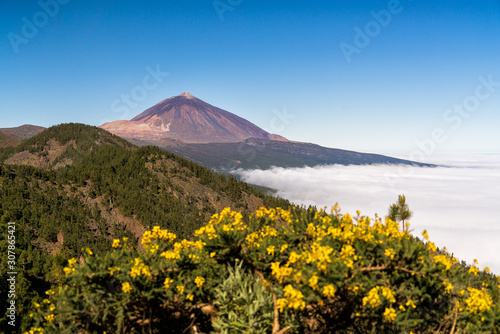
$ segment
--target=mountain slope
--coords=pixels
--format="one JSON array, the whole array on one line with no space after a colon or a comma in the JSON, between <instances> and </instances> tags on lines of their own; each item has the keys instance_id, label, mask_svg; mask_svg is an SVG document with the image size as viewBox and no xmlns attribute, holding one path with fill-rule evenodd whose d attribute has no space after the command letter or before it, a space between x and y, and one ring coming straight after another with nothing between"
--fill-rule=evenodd
<instances>
[{"instance_id":1,"label":"mountain slope","mask_svg":"<svg viewBox=\"0 0 500 334\"><path fill-rule=\"evenodd\" d=\"M0 132L0 148L14 146L14 147L20 144L21 142L22 141L13 136L3 133Z\"/></svg>"},{"instance_id":2,"label":"mountain slope","mask_svg":"<svg viewBox=\"0 0 500 334\"><path fill-rule=\"evenodd\" d=\"M23 141L30 138L43 131L45 128L37 126L31 125L22 125L22 126L11 128L0 128L0 148L7 147L14 147L19 145Z\"/></svg>"},{"instance_id":3,"label":"mountain slope","mask_svg":"<svg viewBox=\"0 0 500 334\"><path fill-rule=\"evenodd\" d=\"M197 144L187 144L179 141L165 140L157 142L156 144L178 155L182 156L195 162L220 171L227 171L235 168L252 169L266 169L272 166L283 167L299 167L334 164L351 165L380 164L400 164L422 166L432 166L434 165L420 163L376 154L371 154L323 147L315 144L294 142L284 142L253 138L237 143L219 143ZM132 141L137 145L144 145L148 143L137 141Z\"/></svg>"},{"instance_id":4,"label":"mountain slope","mask_svg":"<svg viewBox=\"0 0 500 334\"><path fill-rule=\"evenodd\" d=\"M252 123L234 114L211 105L186 92L180 95L164 100L135 117L130 121L117 121L104 124L100 127L124 138L131 138L143 140L159 140L166 138L181 140L188 143L236 142L252 137L285 140L283 137L270 134Z\"/></svg>"},{"instance_id":5,"label":"mountain slope","mask_svg":"<svg viewBox=\"0 0 500 334\"><path fill-rule=\"evenodd\" d=\"M45 130L45 128L43 127L32 125L26 124L18 127L8 128L0 128L0 133L3 133L14 137L22 141L28 139Z\"/></svg>"}]
</instances>

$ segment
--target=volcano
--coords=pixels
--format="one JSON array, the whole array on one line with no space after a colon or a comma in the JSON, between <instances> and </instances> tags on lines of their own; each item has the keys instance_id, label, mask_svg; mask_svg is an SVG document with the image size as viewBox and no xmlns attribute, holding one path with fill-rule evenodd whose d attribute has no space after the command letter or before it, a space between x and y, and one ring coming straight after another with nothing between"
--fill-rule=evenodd
<instances>
[{"instance_id":1,"label":"volcano","mask_svg":"<svg viewBox=\"0 0 500 334\"><path fill-rule=\"evenodd\" d=\"M272 140L288 141L283 137L269 133L252 123L232 113L209 104L195 97L187 92L180 95L166 99L146 110L129 121L116 121L103 124L102 128L124 138L153 142L165 139L179 140L186 143L221 143L240 142L249 138L256 138Z\"/></svg>"}]
</instances>

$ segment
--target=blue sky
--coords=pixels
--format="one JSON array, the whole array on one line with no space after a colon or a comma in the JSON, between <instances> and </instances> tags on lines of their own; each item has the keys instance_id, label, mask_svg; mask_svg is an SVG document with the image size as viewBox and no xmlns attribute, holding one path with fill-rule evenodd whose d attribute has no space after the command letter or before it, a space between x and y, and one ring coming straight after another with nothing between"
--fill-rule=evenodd
<instances>
[{"instance_id":1,"label":"blue sky","mask_svg":"<svg viewBox=\"0 0 500 334\"><path fill-rule=\"evenodd\" d=\"M48 126L64 122L78 122L95 125L119 119L130 119L161 100L187 91L207 102L244 117L261 127L297 141L313 142L326 146L367 152L392 153L421 157L443 151L500 153L500 1L485 0L421 1L313 1L208 0L198 1L93 1L62 0L20 1L0 0L0 127L12 127L27 123ZM123 95L136 95L128 105L123 102ZM149 73L160 71L156 81Z\"/></svg>"}]
</instances>

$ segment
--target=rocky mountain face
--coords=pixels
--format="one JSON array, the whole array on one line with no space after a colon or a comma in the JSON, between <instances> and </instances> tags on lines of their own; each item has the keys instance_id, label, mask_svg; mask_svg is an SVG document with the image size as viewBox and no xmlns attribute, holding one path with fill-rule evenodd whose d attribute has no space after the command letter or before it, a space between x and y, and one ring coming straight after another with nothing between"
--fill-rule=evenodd
<instances>
[{"instance_id":1,"label":"rocky mountain face","mask_svg":"<svg viewBox=\"0 0 500 334\"><path fill-rule=\"evenodd\" d=\"M169 139L180 140L187 143L216 143L239 142L248 138L257 138L287 141L283 137L269 133L250 122L234 114L211 105L186 92L162 101L138 115L129 121L116 121L103 124L102 128L123 138L147 141L159 141L165 138Z\"/></svg>"}]
</instances>

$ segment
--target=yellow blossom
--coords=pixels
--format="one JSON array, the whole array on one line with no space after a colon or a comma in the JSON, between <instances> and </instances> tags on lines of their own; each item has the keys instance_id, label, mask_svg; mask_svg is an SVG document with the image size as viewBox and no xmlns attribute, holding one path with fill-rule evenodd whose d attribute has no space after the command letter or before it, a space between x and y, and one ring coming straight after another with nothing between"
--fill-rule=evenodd
<instances>
[{"instance_id":1,"label":"yellow blossom","mask_svg":"<svg viewBox=\"0 0 500 334\"><path fill-rule=\"evenodd\" d=\"M205 282L205 279L203 277L199 276L197 276L194 281L198 288L201 288Z\"/></svg>"},{"instance_id":2,"label":"yellow blossom","mask_svg":"<svg viewBox=\"0 0 500 334\"><path fill-rule=\"evenodd\" d=\"M318 276L314 274L309 280L309 286L314 290L319 290L318 283Z\"/></svg>"},{"instance_id":3,"label":"yellow blossom","mask_svg":"<svg viewBox=\"0 0 500 334\"><path fill-rule=\"evenodd\" d=\"M413 301L413 299L412 301L411 299L407 301L405 305L408 307L411 307L415 309L416 307L416 306Z\"/></svg>"},{"instance_id":4,"label":"yellow blossom","mask_svg":"<svg viewBox=\"0 0 500 334\"><path fill-rule=\"evenodd\" d=\"M480 290L473 288L468 287L467 290L469 293L469 297L465 299L466 307L468 312L477 314L482 313L490 309L493 305L492 299L487 290L484 289Z\"/></svg>"},{"instance_id":5,"label":"yellow blossom","mask_svg":"<svg viewBox=\"0 0 500 334\"><path fill-rule=\"evenodd\" d=\"M173 279L167 277L164 282L164 289L167 290L168 290L170 286L173 282Z\"/></svg>"},{"instance_id":6,"label":"yellow blossom","mask_svg":"<svg viewBox=\"0 0 500 334\"><path fill-rule=\"evenodd\" d=\"M129 293L132 289L132 287L130 283L129 282L125 282L123 283L122 284L122 291L125 293Z\"/></svg>"},{"instance_id":7,"label":"yellow blossom","mask_svg":"<svg viewBox=\"0 0 500 334\"><path fill-rule=\"evenodd\" d=\"M274 255L275 250L275 246L270 246L268 247L267 248L267 253L270 255Z\"/></svg>"},{"instance_id":8,"label":"yellow blossom","mask_svg":"<svg viewBox=\"0 0 500 334\"><path fill-rule=\"evenodd\" d=\"M384 255L388 257L392 260L394 259L395 253L394 249L393 248L389 248L384 251Z\"/></svg>"},{"instance_id":9,"label":"yellow blossom","mask_svg":"<svg viewBox=\"0 0 500 334\"><path fill-rule=\"evenodd\" d=\"M120 267L116 267L116 266L114 267L108 267L108 271L111 276L113 276L115 272L120 271Z\"/></svg>"},{"instance_id":10,"label":"yellow blossom","mask_svg":"<svg viewBox=\"0 0 500 334\"><path fill-rule=\"evenodd\" d=\"M112 245L113 248L119 248L120 246L120 239L114 239Z\"/></svg>"},{"instance_id":11,"label":"yellow blossom","mask_svg":"<svg viewBox=\"0 0 500 334\"><path fill-rule=\"evenodd\" d=\"M323 292L322 292L325 297L329 298L333 298L335 295L336 290L334 286L330 284L328 285L327 285L323 288Z\"/></svg>"},{"instance_id":12,"label":"yellow blossom","mask_svg":"<svg viewBox=\"0 0 500 334\"><path fill-rule=\"evenodd\" d=\"M383 315L386 320L390 322L394 322L397 314L396 313L395 309L391 308L386 308Z\"/></svg>"},{"instance_id":13,"label":"yellow blossom","mask_svg":"<svg viewBox=\"0 0 500 334\"><path fill-rule=\"evenodd\" d=\"M479 270L476 266L472 266L469 270L469 273L473 273L476 277L478 274Z\"/></svg>"}]
</instances>

